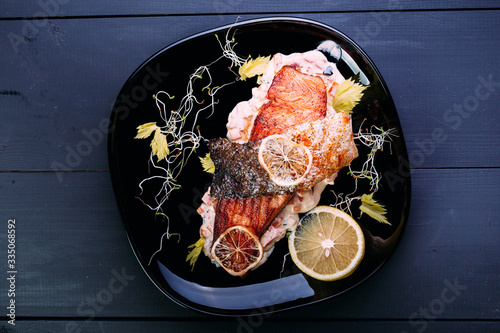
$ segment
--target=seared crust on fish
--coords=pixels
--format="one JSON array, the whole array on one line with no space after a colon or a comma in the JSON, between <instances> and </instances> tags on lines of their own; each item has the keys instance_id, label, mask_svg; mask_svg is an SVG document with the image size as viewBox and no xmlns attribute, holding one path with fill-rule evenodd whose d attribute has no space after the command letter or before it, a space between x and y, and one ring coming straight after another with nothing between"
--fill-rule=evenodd
<instances>
[{"instance_id":1,"label":"seared crust on fish","mask_svg":"<svg viewBox=\"0 0 500 333\"><path fill-rule=\"evenodd\" d=\"M220 138L210 140L208 146L209 146L210 156L216 166L211 187L211 196L215 198L244 198L255 197L270 194L277 194L290 193L295 191L295 186L279 186L271 180L267 172L260 164L258 160L258 156L259 142L250 142L242 144L233 143L224 138Z\"/></svg>"},{"instance_id":2,"label":"seared crust on fish","mask_svg":"<svg viewBox=\"0 0 500 333\"><path fill-rule=\"evenodd\" d=\"M254 232L257 237L260 237L270 224L292 197L294 193L287 193L278 195L269 195L252 198L240 199L220 198L217 203L216 210L216 215L214 225L213 239L215 240L228 228L238 225L247 227Z\"/></svg>"},{"instance_id":3,"label":"seared crust on fish","mask_svg":"<svg viewBox=\"0 0 500 333\"><path fill-rule=\"evenodd\" d=\"M358 154L354 141L351 128L351 117L342 112L330 117L299 125L282 133L292 141L306 146L310 151L313 157L311 169L301 183L296 186L280 186L273 182L266 171L260 164L257 157L260 141L238 144L222 138L211 140L209 144L211 157L216 167L211 190L212 197L217 198L223 197L230 198L245 198L271 194L280 194L292 192L298 189L305 190L312 188L316 183L337 172L344 167L349 165Z\"/></svg>"},{"instance_id":4,"label":"seared crust on fish","mask_svg":"<svg viewBox=\"0 0 500 333\"><path fill-rule=\"evenodd\" d=\"M313 163L311 169L302 182L297 187L302 190L310 188L320 181L339 171L344 167L350 165L352 161L358 156L358 151L354 142L352 131L351 117L343 112L340 112L330 117L313 122L300 125L286 132L286 136L294 142L302 144L310 149L313 159Z\"/></svg>"},{"instance_id":5,"label":"seared crust on fish","mask_svg":"<svg viewBox=\"0 0 500 333\"><path fill-rule=\"evenodd\" d=\"M325 85L322 79L316 76L301 73L295 69L289 66L283 66L276 75L268 91L267 98L269 101L264 105L255 119L250 141L258 140L273 134L278 134L288 129L303 123L314 121L325 117L327 108L327 97Z\"/></svg>"}]
</instances>

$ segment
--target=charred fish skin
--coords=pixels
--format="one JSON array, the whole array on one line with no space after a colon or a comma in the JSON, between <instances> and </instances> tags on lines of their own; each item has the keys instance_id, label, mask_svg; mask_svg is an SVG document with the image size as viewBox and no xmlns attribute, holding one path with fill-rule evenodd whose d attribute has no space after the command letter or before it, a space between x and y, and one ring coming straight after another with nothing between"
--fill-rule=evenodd
<instances>
[{"instance_id":1,"label":"charred fish skin","mask_svg":"<svg viewBox=\"0 0 500 333\"><path fill-rule=\"evenodd\" d=\"M266 195L257 197L237 199L225 198L218 199L216 209L217 213L215 219L213 236L215 240L226 230L231 227L238 225L248 227L258 237L260 237L283 208L290 200L293 196L293 193L286 193L277 195Z\"/></svg>"},{"instance_id":2,"label":"charred fish skin","mask_svg":"<svg viewBox=\"0 0 500 333\"><path fill-rule=\"evenodd\" d=\"M295 186L280 186L271 180L266 170L259 164L258 157L259 142L250 142L243 144L234 143L224 138L217 138L209 141L209 146L210 156L214 163L215 167L215 171L211 187L211 196L215 198L248 198L257 197L270 194L278 194L291 193L295 191Z\"/></svg>"}]
</instances>

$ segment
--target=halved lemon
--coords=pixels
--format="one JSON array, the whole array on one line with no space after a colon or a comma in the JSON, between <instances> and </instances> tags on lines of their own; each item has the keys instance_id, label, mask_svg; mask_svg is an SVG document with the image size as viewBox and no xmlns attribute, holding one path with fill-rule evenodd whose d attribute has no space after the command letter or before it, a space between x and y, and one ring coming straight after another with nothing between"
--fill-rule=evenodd
<instances>
[{"instance_id":1,"label":"halved lemon","mask_svg":"<svg viewBox=\"0 0 500 333\"><path fill-rule=\"evenodd\" d=\"M332 281L344 278L353 273L361 262L365 251L365 243L363 233L359 225L351 216L340 210L329 206L318 206L312 210L300 220L296 230L292 231L288 239L290 255L298 268L306 274L316 279L324 281Z\"/></svg>"},{"instance_id":2,"label":"halved lemon","mask_svg":"<svg viewBox=\"0 0 500 333\"><path fill-rule=\"evenodd\" d=\"M216 241L213 245L211 253L216 262L230 274L234 276L245 276L248 271L257 265L261 261L263 254L263 248L257 236L249 229L243 226L234 226L227 229Z\"/></svg>"},{"instance_id":3,"label":"halved lemon","mask_svg":"<svg viewBox=\"0 0 500 333\"><path fill-rule=\"evenodd\" d=\"M258 158L259 162L268 173L272 181L281 186L287 186L296 185L300 183L311 169L313 157L309 149L304 145L295 143L283 135L278 134L274 134L263 139L259 147Z\"/></svg>"}]
</instances>

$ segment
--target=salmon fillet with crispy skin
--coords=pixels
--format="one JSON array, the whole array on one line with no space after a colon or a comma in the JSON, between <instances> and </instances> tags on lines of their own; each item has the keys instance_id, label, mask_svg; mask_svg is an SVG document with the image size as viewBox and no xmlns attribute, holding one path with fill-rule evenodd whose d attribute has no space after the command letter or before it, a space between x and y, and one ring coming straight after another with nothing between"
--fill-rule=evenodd
<instances>
[{"instance_id":1,"label":"salmon fillet with crispy skin","mask_svg":"<svg viewBox=\"0 0 500 333\"><path fill-rule=\"evenodd\" d=\"M247 227L259 238L270 224L292 197L294 193L284 193L286 194L268 195L250 198L239 199L223 198L218 199L216 209L216 215L214 224L213 239L215 240L228 228L238 225Z\"/></svg>"},{"instance_id":2,"label":"salmon fillet with crispy skin","mask_svg":"<svg viewBox=\"0 0 500 333\"><path fill-rule=\"evenodd\" d=\"M268 173L260 164L258 160L258 153L260 141L255 142L251 141L243 144L232 142L225 138L210 139L208 145L210 157L216 166L210 190L210 195L214 198L245 198L261 196L269 194L281 194L295 191L295 186L279 186L271 179Z\"/></svg>"},{"instance_id":3,"label":"salmon fillet with crispy skin","mask_svg":"<svg viewBox=\"0 0 500 333\"><path fill-rule=\"evenodd\" d=\"M351 117L343 112L339 112L331 117L326 118L309 123L299 125L287 131L285 135L292 141L308 147L313 157L312 168L297 188L302 190L311 188L319 181L329 176L347 166L358 156L358 151L355 145L352 133L351 124Z\"/></svg>"},{"instance_id":4,"label":"salmon fillet with crispy skin","mask_svg":"<svg viewBox=\"0 0 500 333\"><path fill-rule=\"evenodd\" d=\"M301 73L290 66L284 66L276 75L268 91L267 97L269 101L261 109L255 120L250 139L252 141L259 140L273 134L282 133L299 125L325 119L327 98L325 86L321 78ZM238 225L247 227L259 238L294 195L294 191L280 194L270 194L247 197L242 197L232 194L233 198L223 197L218 198L214 223L213 240L217 240L222 233L229 228ZM246 170L237 170L223 175L217 176L225 181L235 178L232 174L244 173ZM238 168L237 163L229 162L227 168ZM230 150L224 145L226 151Z\"/></svg>"},{"instance_id":5,"label":"salmon fillet with crispy skin","mask_svg":"<svg viewBox=\"0 0 500 333\"><path fill-rule=\"evenodd\" d=\"M288 129L303 123L311 122L325 117L327 108L327 97L325 85L321 78L302 73L289 66L284 66L277 73L268 91L267 98L270 101L264 104L256 118L254 124L250 138L250 141L261 139L273 134L278 134Z\"/></svg>"}]
</instances>

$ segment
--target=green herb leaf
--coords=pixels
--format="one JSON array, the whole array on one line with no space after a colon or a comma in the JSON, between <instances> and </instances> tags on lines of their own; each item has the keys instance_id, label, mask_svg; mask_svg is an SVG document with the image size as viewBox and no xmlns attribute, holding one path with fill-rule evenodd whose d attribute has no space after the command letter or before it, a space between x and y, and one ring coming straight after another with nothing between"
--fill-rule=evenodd
<instances>
[{"instance_id":1,"label":"green herb leaf","mask_svg":"<svg viewBox=\"0 0 500 333\"><path fill-rule=\"evenodd\" d=\"M200 157L200 159L203 169L205 172L213 174L215 171L215 166L213 161L210 156L210 153L208 153L204 156L206 157Z\"/></svg>"},{"instance_id":2,"label":"green herb leaf","mask_svg":"<svg viewBox=\"0 0 500 333\"><path fill-rule=\"evenodd\" d=\"M270 56L266 57L258 57L255 59L248 59L239 69L238 73L242 81L244 81L248 78L258 75L262 75L264 73L271 58Z\"/></svg>"},{"instance_id":3,"label":"green herb leaf","mask_svg":"<svg viewBox=\"0 0 500 333\"><path fill-rule=\"evenodd\" d=\"M188 254L185 261L189 261L192 271L194 268L194 266L203 248L203 246L205 242L205 238L201 237L197 242L189 246L188 245L188 249L192 248L192 249Z\"/></svg>"},{"instance_id":4,"label":"green herb leaf","mask_svg":"<svg viewBox=\"0 0 500 333\"><path fill-rule=\"evenodd\" d=\"M164 159L168 156L169 152L168 144L167 141L166 137L161 131L159 127L155 128L155 133L150 145L152 149L152 153L157 156L158 161L160 161Z\"/></svg>"},{"instance_id":5,"label":"green herb leaf","mask_svg":"<svg viewBox=\"0 0 500 333\"><path fill-rule=\"evenodd\" d=\"M344 112L348 114L351 113L353 108L358 104L361 99L363 92L367 86L357 83L350 78L343 82L337 87L335 92L335 96L332 101L332 107L338 112Z\"/></svg>"},{"instance_id":6,"label":"green herb leaf","mask_svg":"<svg viewBox=\"0 0 500 333\"><path fill-rule=\"evenodd\" d=\"M156 122L150 122L139 126L137 128L138 131L136 137L135 135L135 139L143 139L149 137L158 127L156 124Z\"/></svg>"},{"instance_id":7,"label":"green herb leaf","mask_svg":"<svg viewBox=\"0 0 500 333\"><path fill-rule=\"evenodd\" d=\"M359 209L363 212L367 214L374 219L382 223L392 225L388 221L385 215L386 211L385 207L377 202L373 198L373 193L366 195L368 194L363 194L360 199L362 203Z\"/></svg>"}]
</instances>

